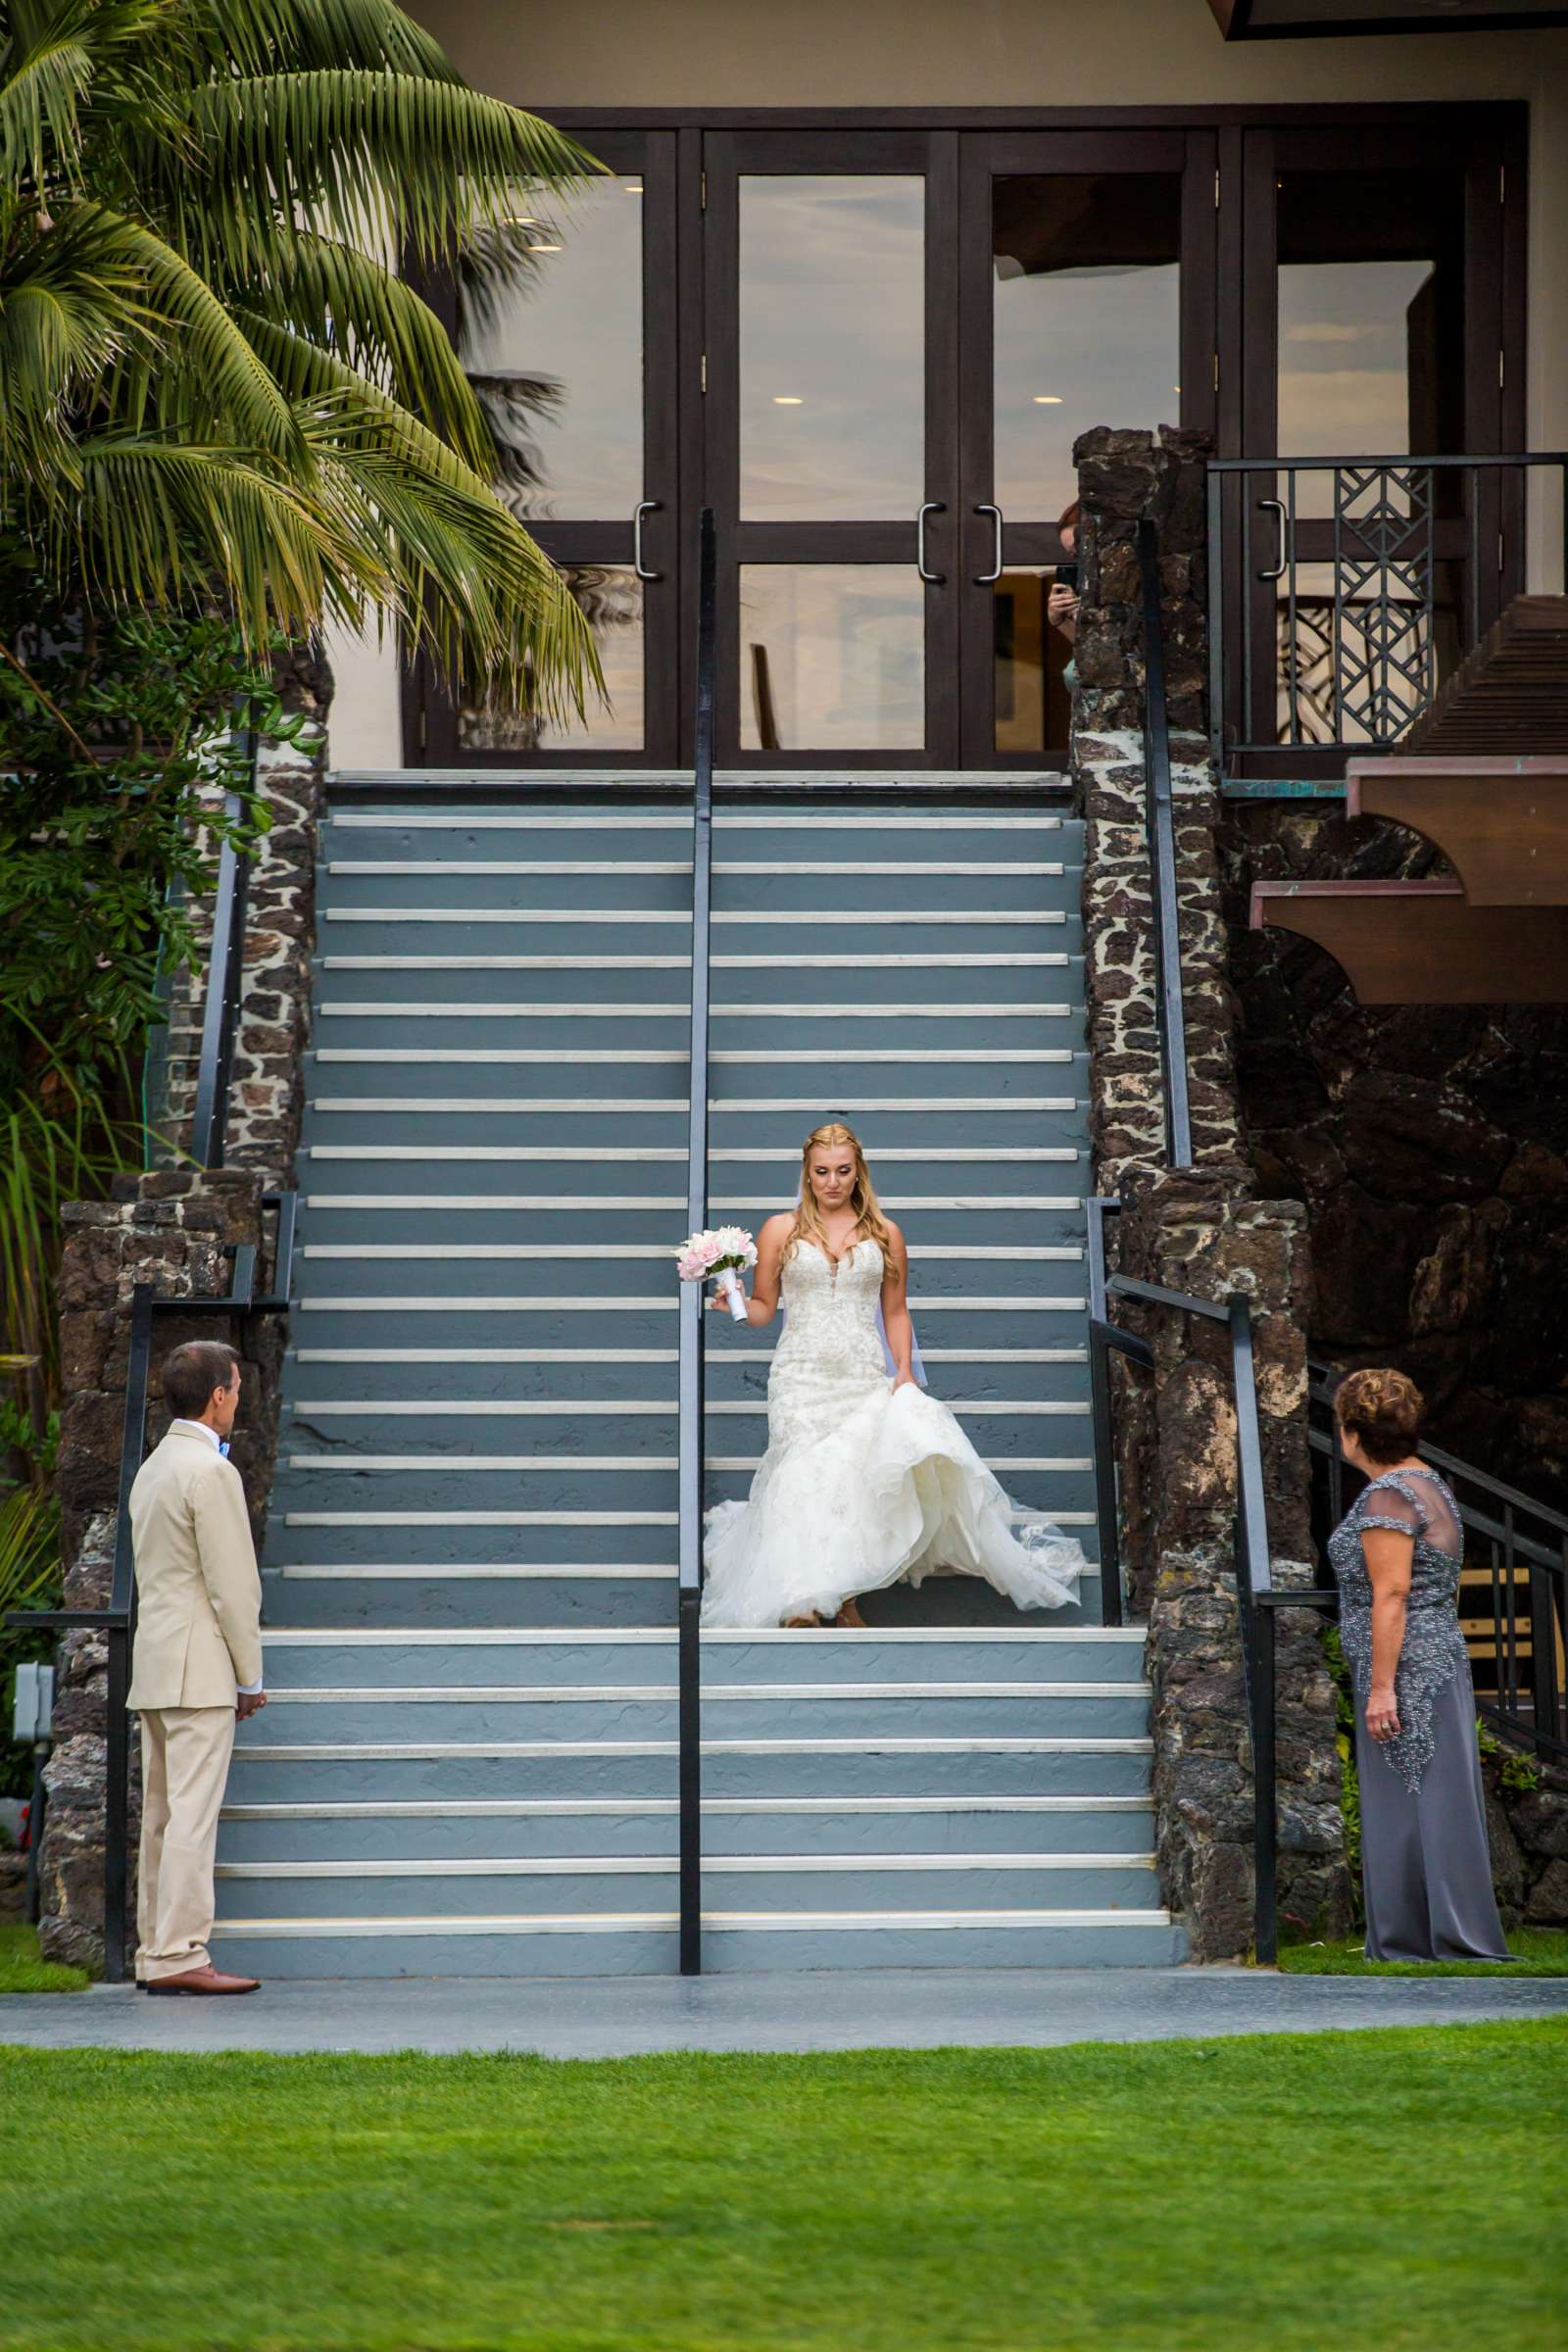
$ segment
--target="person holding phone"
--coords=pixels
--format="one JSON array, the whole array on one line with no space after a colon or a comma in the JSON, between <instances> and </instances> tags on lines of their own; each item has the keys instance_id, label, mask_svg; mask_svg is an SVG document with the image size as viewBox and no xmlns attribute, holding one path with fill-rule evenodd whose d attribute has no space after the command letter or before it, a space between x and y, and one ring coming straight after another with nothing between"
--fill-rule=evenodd
<instances>
[{"instance_id":1,"label":"person holding phone","mask_svg":"<svg viewBox=\"0 0 1568 2352\"><path fill-rule=\"evenodd\" d=\"M1048 595L1047 621L1067 643L1070 648L1074 646L1079 606L1079 570L1075 560L1056 565L1054 579ZM1069 558L1075 558L1077 527L1080 515L1080 503L1075 499L1058 517L1058 531ZM1062 672L1062 681L1070 693L1077 684L1075 660L1071 652Z\"/></svg>"}]
</instances>

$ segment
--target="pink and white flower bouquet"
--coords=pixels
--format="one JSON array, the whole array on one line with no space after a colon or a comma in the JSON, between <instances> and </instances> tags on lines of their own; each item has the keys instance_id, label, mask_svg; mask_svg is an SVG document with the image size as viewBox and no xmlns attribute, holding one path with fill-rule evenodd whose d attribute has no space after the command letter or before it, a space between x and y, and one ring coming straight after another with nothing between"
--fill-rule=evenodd
<instances>
[{"instance_id":1,"label":"pink and white flower bouquet","mask_svg":"<svg viewBox=\"0 0 1568 2352\"><path fill-rule=\"evenodd\" d=\"M675 1253L681 1281L704 1281L713 1276L719 1295L726 1298L733 1320L748 1320L746 1298L737 1277L755 1265L758 1254L754 1238L746 1229L732 1226L693 1233Z\"/></svg>"}]
</instances>

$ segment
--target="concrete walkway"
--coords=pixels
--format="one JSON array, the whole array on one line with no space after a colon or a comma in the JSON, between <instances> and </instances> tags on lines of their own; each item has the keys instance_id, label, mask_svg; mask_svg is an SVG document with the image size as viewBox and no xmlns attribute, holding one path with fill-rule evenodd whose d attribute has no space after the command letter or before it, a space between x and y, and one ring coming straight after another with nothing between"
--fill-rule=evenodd
<instances>
[{"instance_id":1,"label":"concrete walkway","mask_svg":"<svg viewBox=\"0 0 1568 2352\"><path fill-rule=\"evenodd\" d=\"M705 1978L281 1981L242 1999L157 1999L121 1987L0 1999L0 2044L51 2049L79 2048L198 2052L236 2049L276 2053L516 2050L583 2060L668 2051L813 2052L870 2047L1044 2046L1088 2040L1127 2041L1518 2019L1568 2014L1568 1979L1311 1979L1228 1969L764 1973Z\"/></svg>"}]
</instances>

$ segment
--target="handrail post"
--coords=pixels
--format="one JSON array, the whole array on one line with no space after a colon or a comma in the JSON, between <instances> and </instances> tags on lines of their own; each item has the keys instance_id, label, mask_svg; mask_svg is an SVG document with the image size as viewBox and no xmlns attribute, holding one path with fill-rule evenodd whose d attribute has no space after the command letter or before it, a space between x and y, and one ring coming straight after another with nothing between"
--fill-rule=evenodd
<instances>
[{"instance_id":1,"label":"handrail post","mask_svg":"<svg viewBox=\"0 0 1568 2352\"><path fill-rule=\"evenodd\" d=\"M210 1170L224 1165L227 1096L241 995L250 862L248 853L237 850L230 831L220 849L192 1125L191 1155L197 1166ZM224 823L232 828L246 813L241 794L232 788L224 794ZM247 759L253 777L257 752L256 731L246 730Z\"/></svg>"},{"instance_id":2,"label":"handrail post","mask_svg":"<svg viewBox=\"0 0 1568 2352\"><path fill-rule=\"evenodd\" d=\"M1087 1270L1090 1304L1089 1331L1089 1359L1097 1526L1099 1538L1102 1626L1118 1628L1123 1621L1112 1405L1109 1379L1104 1250L1104 1216L1113 1203L1094 1195L1086 1200Z\"/></svg>"},{"instance_id":3,"label":"handrail post","mask_svg":"<svg viewBox=\"0 0 1568 2352\"><path fill-rule=\"evenodd\" d=\"M1175 1169L1191 1168L1193 1159L1180 942L1180 910L1177 881L1156 530L1147 516L1138 523L1145 659L1144 736L1147 815L1152 906L1156 932L1156 1010L1162 1055L1168 1162Z\"/></svg>"},{"instance_id":4,"label":"handrail post","mask_svg":"<svg viewBox=\"0 0 1568 2352\"><path fill-rule=\"evenodd\" d=\"M1257 1963L1272 1966L1277 1958L1276 1744L1275 1632L1271 1605L1272 1581L1250 1301L1234 1293L1228 1302L1237 1444L1236 1578L1253 1776L1254 1941Z\"/></svg>"},{"instance_id":5,"label":"handrail post","mask_svg":"<svg viewBox=\"0 0 1568 2352\"><path fill-rule=\"evenodd\" d=\"M681 1975L702 1974L701 1610L705 1431L705 1343L703 1288L690 1282L681 1291L679 1365L679 1560L677 1660L679 1867L679 1966ZM716 688L715 665L716 564L713 512L705 506L699 524L698 619L693 833L691 994L688 1151L688 1218L692 1232L705 1227L708 1211L708 1093L712 776Z\"/></svg>"},{"instance_id":6,"label":"handrail post","mask_svg":"<svg viewBox=\"0 0 1568 2352\"><path fill-rule=\"evenodd\" d=\"M152 1285L138 1282L133 1286L110 1605L117 1619L107 1627L105 1839L104 1848L104 1949L106 1982L120 1984L126 1979L126 1898L128 1882L129 1766L129 1722L127 1706L135 1589L129 1508L130 1493L144 1454L155 1296Z\"/></svg>"}]
</instances>

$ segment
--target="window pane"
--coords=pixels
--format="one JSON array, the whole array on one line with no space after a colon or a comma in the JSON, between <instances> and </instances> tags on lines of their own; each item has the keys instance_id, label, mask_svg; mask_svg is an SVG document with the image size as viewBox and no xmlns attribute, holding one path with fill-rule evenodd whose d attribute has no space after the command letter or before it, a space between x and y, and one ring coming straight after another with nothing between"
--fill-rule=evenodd
<instances>
[{"instance_id":1,"label":"window pane","mask_svg":"<svg viewBox=\"0 0 1568 2352\"><path fill-rule=\"evenodd\" d=\"M1458 172L1288 172L1278 184L1278 451L1289 456L1452 454L1462 450L1464 373L1462 180ZM1333 511L1332 481L1326 474L1298 480L1298 515L1324 516ZM1450 500L1458 486L1443 484L1442 495Z\"/></svg>"},{"instance_id":2,"label":"window pane","mask_svg":"<svg viewBox=\"0 0 1568 2352\"><path fill-rule=\"evenodd\" d=\"M459 710L458 737L461 749L530 752L579 746L585 749L641 750L644 744L644 652L643 584L632 570L583 565L562 565L563 576L590 623L604 672L609 708L590 698L585 717L558 720L539 712L466 704Z\"/></svg>"},{"instance_id":3,"label":"window pane","mask_svg":"<svg viewBox=\"0 0 1568 2352\"><path fill-rule=\"evenodd\" d=\"M924 182L919 176L812 176L743 177L740 188L740 510L745 519L907 518L924 496Z\"/></svg>"},{"instance_id":4,"label":"window pane","mask_svg":"<svg viewBox=\"0 0 1568 2352\"><path fill-rule=\"evenodd\" d=\"M925 741L924 592L911 567L904 565L747 565L741 567L741 742L746 749L915 749Z\"/></svg>"},{"instance_id":5,"label":"window pane","mask_svg":"<svg viewBox=\"0 0 1568 2352\"><path fill-rule=\"evenodd\" d=\"M1180 178L1175 174L1116 173L998 178L993 192L995 497L1011 520L1054 520L1077 495L1071 445L1082 432L1098 425L1148 427L1179 418L1179 272Z\"/></svg>"},{"instance_id":6,"label":"window pane","mask_svg":"<svg viewBox=\"0 0 1568 2352\"><path fill-rule=\"evenodd\" d=\"M556 217L535 223L536 270L530 283L502 297L495 318L482 318L476 298L466 296L460 341L461 355L515 476L511 500L519 515L537 518L622 518L643 496L642 189L640 175L597 179Z\"/></svg>"}]
</instances>

